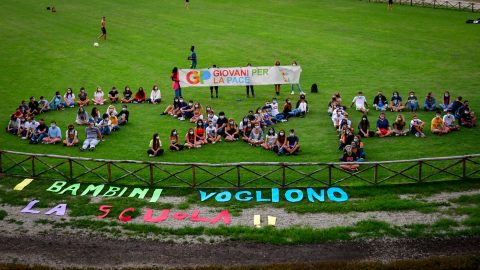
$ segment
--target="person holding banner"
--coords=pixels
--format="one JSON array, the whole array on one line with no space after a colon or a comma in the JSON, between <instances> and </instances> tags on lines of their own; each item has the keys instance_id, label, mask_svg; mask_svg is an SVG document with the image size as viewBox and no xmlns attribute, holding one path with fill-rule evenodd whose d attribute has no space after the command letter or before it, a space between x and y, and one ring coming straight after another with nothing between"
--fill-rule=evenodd
<instances>
[{"instance_id":1,"label":"person holding banner","mask_svg":"<svg viewBox=\"0 0 480 270\"><path fill-rule=\"evenodd\" d=\"M251 89L251 91L252 97L255 98L254 87L253 85L246 85L246 97L249 98L249 93ZM248 63L247 66L249 70L249 74L251 74L251 63Z\"/></svg>"},{"instance_id":2,"label":"person holding banner","mask_svg":"<svg viewBox=\"0 0 480 270\"><path fill-rule=\"evenodd\" d=\"M279 96L280 94L280 84L274 84L275 90L276 95ZM275 63L275 66L280 66L280 62L278 59Z\"/></svg>"},{"instance_id":3,"label":"person holding banner","mask_svg":"<svg viewBox=\"0 0 480 270\"><path fill-rule=\"evenodd\" d=\"M196 53L195 53L194 49L195 49L193 45L192 44L190 51L191 49L191 53L190 55L187 59L191 61L191 66L190 68L192 69L196 69L197 61Z\"/></svg>"},{"instance_id":4,"label":"person holding banner","mask_svg":"<svg viewBox=\"0 0 480 270\"><path fill-rule=\"evenodd\" d=\"M213 90L215 89L216 94L216 98L218 98L218 85L214 85L216 86L210 86L209 89L210 87L211 98L213 98ZM212 64L212 67L214 70L217 66L214 64L213 66Z\"/></svg>"},{"instance_id":5,"label":"person holding banner","mask_svg":"<svg viewBox=\"0 0 480 270\"><path fill-rule=\"evenodd\" d=\"M174 67L171 74L171 80L173 81L172 86L173 89L175 94L175 97L181 97L182 95L179 78L178 73L178 68L176 67Z\"/></svg>"},{"instance_id":6,"label":"person holding banner","mask_svg":"<svg viewBox=\"0 0 480 270\"><path fill-rule=\"evenodd\" d=\"M301 88L300 83L297 83L296 85L298 89L300 95L304 94L304 93ZM291 95L294 95L295 92L294 89L295 84L291 84ZM298 65L296 61L295 60L292 62L292 66L296 66Z\"/></svg>"}]
</instances>

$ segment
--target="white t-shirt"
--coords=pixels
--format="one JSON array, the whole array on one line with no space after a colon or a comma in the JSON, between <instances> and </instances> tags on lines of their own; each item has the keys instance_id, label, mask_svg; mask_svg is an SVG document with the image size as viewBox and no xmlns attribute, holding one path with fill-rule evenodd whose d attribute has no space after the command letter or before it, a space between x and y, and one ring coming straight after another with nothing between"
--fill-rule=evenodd
<instances>
[{"instance_id":1,"label":"white t-shirt","mask_svg":"<svg viewBox=\"0 0 480 270\"><path fill-rule=\"evenodd\" d=\"M366 100L365 96L355 96L352 102L354 102L357 110L365 107Z\"/></svg>"},{"instance_id":2,"label":"white t-shirt","mask_svg":"<svg viewBox=\"0 0 480 270\"><path fill-rule=\"evenodd\" d=\"M266 141L269 145L273 145L274 143L277 138L277 134L272 134L274 135L267 134L266 137Z\"/></svg>"},{"instance_id":3,"label":"white t-shirt","mask_svg":"<svg viewBox=\"0 0 480 270\"><path fill-rule=\"evenodd\" d=\"M207 121L205 122L209 123L207 122L212 121L212 123L215 127L218 119L219 118L215 115L212 116L214 117L210 117L208 114L207 116Z\"/></svg>"},{"instance_id":4,"label":"white t-shirt","mask_svg":"<svg viewBox=\"0 0 480 270\"><path fill-rule=\"evenodd\" d=\"M104 94L103 91L98 92L97 90L94 94L94 96L96 100L100 100L104 98Z\"/></svg>"},{"instance_id":5,"label":"white t-shirt","mask_svg":"<svg viewBox=\"0 0 480 270\"><path fill-rule=\"evenodd\" d=\"M335 125L340 125L340 124L344 117L343 114L336 115L338 114L333 114L332 117L332 121L335 127Z\"/></svg>"},{"instance_id":6,"label":"white t-shirt","mask_svg":"<svg viewBox=\"0 0 480 270\"><path fill-rule=\"evenodd\" d=\"M446 126L453 126L455 123L455 116L451 114L446 114L445 116L444 114L443 121Z\"/></svg>"},{"instance_id":7,"label":"white t-shirt","mask_svg":"<svg viewBox=\"0 0 480 270\"><path fill-rule=\"evenodd\" d=\"M274 117L279 113L278 108L278 103L271 103L271 113L272 117Z\"/></svg>"},{"instance_id":8,"label":"white t-shirt","mask_svg":"<svg viewBox=\"0 0 480 270\"><path fill-rule=\"evenodd\" d=\"M38 127L40 123L36 121L32 121L34 122L25 122L25 128L28 129L34 130Z\"/></svg>"},{"instance_id":9,"label":"white t-shirt","mask_svg":"<svg viewBox=\"0 0 480 270\"><path fill-rule=\"evenodd\" d=\"M107 118L108 119L104 119L99 122L97 126L100 127L111 126L111 121Z\"/></svg>"},{"instance_id":10,"label":"white t-shirt","mask_svg":"<svg viewBox=\"0 0 480 270\"><path fill-rule=\"evenodd\" d=\"M152 90L151 93L150 98L153 102L153 100L161 99L161 93L159 89L158 90L154 91L156 90Z\"/></svg>"},{"instance_id":11,"label":"white t-shirt","mask_svg":"<svg viewBox=\"0 0 480 270\"><path fill-rule=\"evenodd\" d=\"M217 130L215 126L215 125L212 127L208 126L206 129L206 133L211 136L215 136L215 133Z\"/></svg>"},{"instance_id":12,"label":"white t-shirt","mask_svg":"<svg viewBox=\"0 0 480 270\"><path fill-rule=\"evenodd\" d=\"M299 105L298 109L302 112L306 112L307 110L307 103L305 102L300 102Z\"/></svg>"},{"instance_id":13,"label":"white t-shirt","mask_svg":"<svg viewBox=\"0 0 480 270\"><path fill-rule=\"evenodd\" d=\"M421 125L419 124L423 123L423 121L419 119L412 119L410 123L410 129L412 128L414 124Z\"/></svg>"}]
</instances>

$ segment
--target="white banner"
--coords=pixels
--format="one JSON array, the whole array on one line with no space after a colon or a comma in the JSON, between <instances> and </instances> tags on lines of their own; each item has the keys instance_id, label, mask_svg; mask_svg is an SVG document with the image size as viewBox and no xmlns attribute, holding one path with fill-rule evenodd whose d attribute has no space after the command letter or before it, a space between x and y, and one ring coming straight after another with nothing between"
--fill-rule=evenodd
<instances>
[{"instance_id":1,"label":"white banner","mask_svg":"<svg viewBox=\"0 0 480 270\"><path fill-rule=\"evenodd\" d=\"M262 67L244 67L222 68L196 69L180 69L179 72L180 86L183 87L222 86L234 86L257 85L286 84L295 84L299 83L300 77L302 70L300 66L264 66Z\"/></svg>"}]
</instances>

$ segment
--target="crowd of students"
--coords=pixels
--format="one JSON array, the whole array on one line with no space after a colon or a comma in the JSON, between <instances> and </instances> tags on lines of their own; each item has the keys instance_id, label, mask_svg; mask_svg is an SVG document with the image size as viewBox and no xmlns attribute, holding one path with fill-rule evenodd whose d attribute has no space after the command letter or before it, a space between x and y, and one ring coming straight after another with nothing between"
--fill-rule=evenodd
<instances>
[{"instance_id":1,"label":"crowd of students","mask_svg":"<svg viewBox=\"0 0 480 270\"><path fill-rule=\"evenodd\" d=\"M339 161L350 162L360 162L364 160L365 156L362 139L375 136L381 137L396 136L406 136L410 133L418 137L426 137L424 130L425 126L425 122L418 118L416 113L420 108L418 99L413 91L410 91L405 104L402 103L402 98L397 90L393 92L389 102L380 90L374 98L372 107L380 113L374 128L370 125L368 118L369 106L365 97L360 90L354 98L350 107L354 106L357 111L363 113L362 117L357 126L358 130L356 135L352 124L346 111L347 107L342 104L342 99L340 93L335 93L329 102L327 110L331 118L334 128L337 130L340 142L339 149L344 152ZM435 111L435 115L431 121L430 129L433 134L443 135L453 131L458 131L462 127L470 128L475 126L476 119L475 114L471 111L469 103L459 96L453 101L448 91L444 91L442 102L438 105L433 94L430 91L426 96L423 103L423 109L426 111ZM407 123L404 115L400 113L396 115L391 125L385 114L386 111L395 112L399 112L408 111L413 113L409 123ZM358 164L342 164L341 167L346 170L355 171L359 168ZM442 111L446 114L442 116Z\"/></svg>"},{"instance_id":2,"label":"crowd of students","mask_svg":"<svg viewBox=\"0 0 480 270\"><path fill-rule=\"evenodd\" d=\"M220 111L217 116L214 110L211 106L207 105L204 110L201 104L192 100L186 102L183 97L175 97L172 104L167 106L161 115L169 115L182 121L187 121L194 123L194 127L189 128L184 136L184 145L181 138L176 129L172 130L169 137L169 149L173 151L179 151L184 149L199 148L203 145L219 143L223 140L230 142L241 140L248 143L253 146L262 147L267 150L272 151L280 155L296 155L299 151L299 140L295 133L294 129L290 129L288 136L283 129L276 132L273 125L279 122L287 122L290 117L304 117L308 110L308 103L303 92L299 98L294 108L290 99L286 99L281 111L279 111L280 106L276 98L266 101L264 106L258 107L255 111L251 110L242 119L239 123L232 118L228 118L224 112ZM158 134L154 134L147 152L151 157L163 154L164 151L160 151L162 144Z\"/></svg>"}]
</instances>

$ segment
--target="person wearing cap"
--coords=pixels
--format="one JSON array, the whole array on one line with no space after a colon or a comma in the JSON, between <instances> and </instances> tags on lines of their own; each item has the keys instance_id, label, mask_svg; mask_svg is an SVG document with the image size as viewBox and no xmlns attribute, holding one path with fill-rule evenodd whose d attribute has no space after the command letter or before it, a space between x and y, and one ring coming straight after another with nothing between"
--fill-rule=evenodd
<instances>
[{"instance_id":1,"label":"person wearing cap","mask_svg":"<svg viewBox=\"0 0 480 270\"><path fill-rule=\"evenodd\" d=\"M446 126L443 121L440 111L437 111L435 117L432 119L431 124L431 133L441 135L449 133L450 131L449 127Z\"/></svg>"},{"instance_id":2,"label":"person wearing cap","mask_svg":"<svg viewBox=\"0 0 480 270\"><path fill-rule=\"evenodd\" d=\"M79 149L82 151L88 150L93 151L98 143L103 140L102 135L97 127L95 127L95 124L93 120L89 120L89 125L85 130L86 138L81 148Z\"/></svg>"},{"instance_id":3,"label":"person wearing cap","mask_svg":"<svg viewBox=\"0 0 480 270\"><path fill-rule=\"evenodd\" d=\"M60 128L57 126L55 121L52 121L51 124L50 128L48 129L47 136L42 139L42 143L45 144L55 144L62 141L62 136Z\"/></svg>"},{"instance_id":4,"label":"person wearing cap","mask_svg":"<svg viewBox=\"0 0 480 270\"><path fill-rule=\"evenodd\" d=\"M294 129L291 129L290 132L289 136L286 139L285 143L282 148L281 150L280 148L279 154L284 154L288 156L289 155L294 155L298 154L299 148L299 139L295 134Z\"/></svg>"},{"instance_id":5,"label":"person wearing cap","mask_svg":"<svg viewBox=\"0 0 480 270\"><path fill-rule=\"evenodd\" d=\"M73 124L69 124L67 127L67 130L65 134L65 140L63 140L63 144L68 147L75 146L78 144L78 133Z\"/></svg>"}]
</instances>

